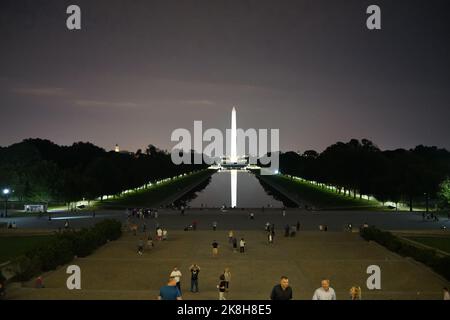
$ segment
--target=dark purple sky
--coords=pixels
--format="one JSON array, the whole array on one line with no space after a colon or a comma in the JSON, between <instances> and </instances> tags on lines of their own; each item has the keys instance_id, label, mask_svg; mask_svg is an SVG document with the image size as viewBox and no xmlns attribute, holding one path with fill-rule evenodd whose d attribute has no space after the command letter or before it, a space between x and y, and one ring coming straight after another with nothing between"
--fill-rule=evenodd
<instances>
[{"instance_id":1,"label":"dark purple sky","mask_svg":"<svg viewBox=\"0 0 450 320\"><path fill-rule=\"evenodd\" d=\"M274 1L254 0L157 1L145 0L122 1L0 0L0 145L5 146L29 137L47 138L62 145L78 141L90 141L109 150L117 143L132 151L151 143L163 148L171 148L170 135L175 128L192 128L194 120L204 120L204 128L228 129L231 107L237 105L239 128L279 128L282 150L322 149L339 140L369 138L382 148L412 147L421 144L450 148L450 49L449 41L450 11L446 1L405 0L385 1L343 0ZM82 9L82 31L71 32L66 29L66 6L77 3ZM382 9L382 31L368 31L365 26L367 5L377 3Z\"/></svg>"}]
</instances>

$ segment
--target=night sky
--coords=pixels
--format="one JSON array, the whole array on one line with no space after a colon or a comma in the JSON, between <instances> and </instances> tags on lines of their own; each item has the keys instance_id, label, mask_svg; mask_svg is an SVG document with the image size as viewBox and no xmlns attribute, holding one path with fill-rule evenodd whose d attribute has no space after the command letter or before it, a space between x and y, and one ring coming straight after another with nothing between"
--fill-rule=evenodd
<instances>
[{"instance_id":1,"label":"night sky","mask_svg":"<svg viewBox=\"0 0 450 320\"><path fill-rule=\"evenodd\" d=\"M337 141L347 141L352 138L369 138L383 149L408 148L421 144L450 148L450 13L448 1L402 0L391 1L337 0L284 1L210 0L201 1L181 0L86 1L0 0L0 145L4 146L32 137L49 139L59 144L88 141L110 150L117 143L124 149L134 151L151 143L161 148L171 148L170 133L178 127L192 130L193 120L204 120L204 128L229 129L231 107L237 106L238 128L279 128L281 150L303 151L309 149L321 150ZM71 4L80 5L82 12L82 31L69 31L66 27L66 7ZM377 3L382 9L382 30L370 31L366 28L366 7Z\"/></svg>"}]
</instances>

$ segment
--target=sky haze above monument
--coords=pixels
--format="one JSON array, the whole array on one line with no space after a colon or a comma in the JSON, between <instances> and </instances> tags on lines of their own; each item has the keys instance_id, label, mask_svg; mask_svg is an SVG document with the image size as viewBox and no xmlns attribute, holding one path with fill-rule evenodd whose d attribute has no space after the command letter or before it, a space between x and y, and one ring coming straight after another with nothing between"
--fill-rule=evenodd
<instances>
[{"instance_id":1,"label":"sky haze above monument","mask_svg":"<svg viewBox=\"0 0 450 320\"><path fill-rule=\"evenodd\" d=\"M206 128L226 129L230 127L230 109L236 105L239 111L238 128L279 128L281 150L322 150L330 144L355 138L371 139L383 149L408 148L421 144L450 148L450 84L449 1L421 1L417 0L377 1L382 11L382 30L370 31L366 28L366 8L373 2L362 0L334 1L215 0L203 1L144 0L57 1L1 0L0 5L0 36L2 49L0 55L0 145L4 146L32 137L46 138L60 144L71 144L77 141L89 141L111 151L117 142L122 149L134 151L151 143L161 148L171 149L170 134L176 128L192 129L193 120L202 120ZM82 30L69 32L66 27L66 8L71 4L78 4L82 11Z\"/></svg>"}]
</instances>

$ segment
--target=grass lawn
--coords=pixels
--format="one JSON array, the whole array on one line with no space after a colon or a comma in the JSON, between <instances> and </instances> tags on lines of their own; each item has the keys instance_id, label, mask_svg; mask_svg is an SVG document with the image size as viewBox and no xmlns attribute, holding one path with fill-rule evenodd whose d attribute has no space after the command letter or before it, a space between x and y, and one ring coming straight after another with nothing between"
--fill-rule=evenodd
<instances>
[{"instance_id":1,"label":"grass lawn","mask_svg":"<svg viewBox=\"0 0 450 320\"><path fill-rule=\"evenodd\" d=\"M204 180L214 172L210 170L203 170L192 174L171 180L155 185L153 185L147 189L140 190L120 196L114 199L109 199L102 202L98 201L96 206L105 208L118 207L151 207L156 205L165 199L180 192L191 185Z\"/></svg>"},{"instance_id":2,"label":"grass lawn","mask_svg":"<svg viewBox=\"0 0 450 320\"><path fill-rule=\"evenodd\" d=\"M284 189L288 192L296 196L300 199L319 207L324 208L360 209L362 208L367 209L371 209L371 208L379 210L384 208L375 200L368 200L356 198L356 199L351 196L346 196L338 194L331 190L303 181L290 178L282 175L264 176L267 181L276 185Z\"/></svg>"},{"instance_id":3,"label":"grass lawn","mask_svg":"<svg viewBox=\"0 0 450 320\"><path fill-rule=\"evenodd\" d=\"M407 238L428 246L431 247L441 250L450 254L450 237L429 237L425 236L421 237L416 236L414 237L409 237Z\"/></svg>"},{"instance_id":4,"label":"grass lawn","mask_svg":"<svg viewBox=\"0 0 450 320\"><path fill-rule=\"evenodd\" d=\"M46 242L55 236L51 235L37 235L35 236L0 236L0 263L8 261L23 254L37 246Z\"/></svg>"}]
</instances>

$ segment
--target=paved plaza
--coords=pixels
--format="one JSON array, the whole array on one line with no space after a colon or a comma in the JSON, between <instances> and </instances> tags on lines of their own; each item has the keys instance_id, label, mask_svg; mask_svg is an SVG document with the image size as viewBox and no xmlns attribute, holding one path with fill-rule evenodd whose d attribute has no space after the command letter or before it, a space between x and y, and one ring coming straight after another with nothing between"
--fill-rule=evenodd
<instances>
[{"instance_id":1,"label":"paved plaza","mask_svg":"<svg viewBox=\"0 0 450 320\"><path fill-rule=\"evenodd\" d=\"M219 299L216 286L225 267L229 267L233 274L227 299L268 299L271 289L278 282L280 275L287 275L293 288L295 299L311 299L314 289L318 287L322 278L329 278L337 294L337 298L343 300L349 299L348 291L351 286L358 285L363 289L362 299L442 299L441 289L449 284L426 267L410 259L403 258L374 243L362 240L357 233L337 232L300 231L295 238L285 238L281 227L276 230L275 243L268 246L265 230L238 230L234 233L237 238L244 237L247 243L247 253L233 252L227 240L227 231L223 230L176 231L169 229L169 240L156 243L155 249L145 251L141 257L137 253L137 243L140 235L134 236L128 231L119 240L109 243L88 257L75 259L72 263L81 266L82 290L69 291L66 287L67 274L64 267L44 275L45 289L34 289L30 284L10 289L9 299L156 299L160 285L164 285L173 267L177 266L183 274L182 283L183 299ZM381 267L382 291L369 291L365 285L367 279L366 268L370 265L377 265ZM190 279L189 266L196 262L201 268L199 279L200 293L189 293ZM216 240L220 243L219 257L212 257L211 243Z\"/></svg>"}]
</instances>

